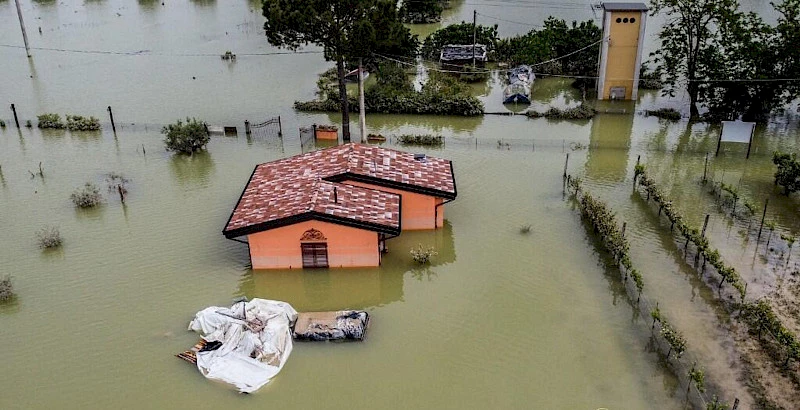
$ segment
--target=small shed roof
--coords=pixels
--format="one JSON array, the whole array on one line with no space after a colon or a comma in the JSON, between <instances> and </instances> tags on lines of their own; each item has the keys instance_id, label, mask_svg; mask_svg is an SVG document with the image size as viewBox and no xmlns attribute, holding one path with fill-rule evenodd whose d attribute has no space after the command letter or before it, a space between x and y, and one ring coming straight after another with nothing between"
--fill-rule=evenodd
<instances>
[{"instance_id":1,"label":"small shed roof","mask_svg":"<svg viewBox=\"0 0 800 410\"><path fill-rule=\"evenodd\" d=\"M473 44L465 45L455 45L449 44L442 47L440 55L440 60L443 61L466 60L472 59L473 55ZM487 46L480 44L474 45L475 51L475 57L477 60L484 61L487 57Z\"/></svg>"},{"instance_id":2,"label":"small shed roof","mask_svg":"<svg viewBox=\"0 0 800 410\"><path fill-rule=\"evenodd\" d=\"M455 198L456 190L451 161L427 156L422 161L414 158L414 154L383 148L353 143L257 165L223 231L225 237L232 238L312 219L318 219L396 235L400 230L400 195L378 190L341 183L350 180L451 199Z\"/></svg>"},{"instance_id":3,"label":"small shed roof","mask_svg":"<svg viewBox=\"0 0 800 410\"><path fill-rule=\"evenodd\" d=\"M602 7L607 11L649 11L648 7L643 3L639 2L603 2Z\"/></svg>"}]
</instances>

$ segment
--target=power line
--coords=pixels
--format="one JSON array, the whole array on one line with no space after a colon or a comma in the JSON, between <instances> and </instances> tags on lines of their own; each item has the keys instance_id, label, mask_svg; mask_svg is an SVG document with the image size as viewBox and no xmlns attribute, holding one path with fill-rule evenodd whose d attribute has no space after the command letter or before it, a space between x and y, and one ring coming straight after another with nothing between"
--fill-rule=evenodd
<instances>
[{"instance_id":1,"label":"power line","mask_svg":"<svg viewBox=\"0 0 800 410\"><path fill-rule=\"evenodd\" d=\"M476 14L487 18L505 22L515 24L521 25L538 28L543 28L546 26L539 24L534 24L510 20L494 16L488 15L478 12ZM572 30L576 29L581 30L593 30L595 29L584 27L576 27L572 28L568 27L568 29Z\"/></svg>"},{"instance_id":2,"label":"power line","mask_svg":"<svg viewBox=\"0 0 800 410\"><path fill-rule=\"evenodd\" d=\"M128 51L87 50L54 48L40 47L31 47L32 50L87 54L113 55L136 56L142 56L146 55L161 56L194 57L219 57L221 54L203 53L174 53L154 52L150 50ZM237 56L263 56L280 55L303 54L323 54L323 51L277 51L275 52L253 53L237 53ZM0 47L11 48L25 48L22 46L4 44L0 44Z\"/></svg>"}]
</instances>

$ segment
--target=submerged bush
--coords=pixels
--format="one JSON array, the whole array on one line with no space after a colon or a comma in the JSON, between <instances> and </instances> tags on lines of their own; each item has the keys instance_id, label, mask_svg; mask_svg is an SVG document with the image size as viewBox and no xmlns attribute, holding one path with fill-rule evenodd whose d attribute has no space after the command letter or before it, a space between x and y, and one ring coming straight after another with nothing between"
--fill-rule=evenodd
<instances>
[{"instance_id":1,"label":"submerged bush","mask_svg":"<svg viewBox=\"0 0 800 410\"><path fill-rule=\"evenodd\" d=\"M773 155L773 162L777 167L775 174L775 185L781 185L784 189L784 195L788 195L796 191L800 190L800 161L797 160L797 155L793 153L793 154L784 153L776 151Z\"/></svg>"},{"instance_id":2,"label":"submerged bush","mask_svg":"<svg viewBox=\"0 0 800 410\"><path fill-rule=\"evenodd\" d=\"M86 117L75 115L67 115L67 128L72 131L94 131L100 129L100 125L99 120L95 117Z\"/></svg>"},{"instance_id":3,"label":"submerged bush","mask_svg":"<svg viewBox=\"0 0 800 410\"><path fill-rule=\"evenodd\" d=\"M71 195L71 199L76 206L80 208L89 208L94 207L102 203L103 198L97 186L89 182L88 182L81 188L77 188Z\"/></svg>"},{"instance_id":4,"label":"submerged bush","mask_svg":"<svg viewBox=\"0 0 800 410\"><path fill-rule=\"evenodd\" d=\"M107 186L109 191L121 191L123 194L128 192L127 185L130 181L129 179L125 178L123 174L115 172L111 172L106 175L106 179Z\"/></svg>"},{"instance_id":5,"label":"submerged bush","mask_svg":"<svg viewBox=\"0 0 800 410\"><path fill-rule=\"evenodd\" d=\"M530 111L526 112L526 115L531 118L538 118L542 117L550 119L566 119L573 120L590 119L594 117L596 113L595 109L585 104L582 104L576 107L563 110L558 108L552 107L544 112Z\"/></svg>"},{"instance_id":6,"label":"submerged bush","mask_svg":"<svg viewBox=\"0 0 800 410\"><path fill-rule=\"evenodd\" d=\"M52 129L62 129L66 126L61 119L60 115L56 113L45 113L37 116L38 124L37 123L38 128L45 129L49 128Z\"/></svg>"},{"instance_id":7,"label":"submerged bush","mask_svg":"<svg viewBox=\"0 0 800 410\"><path fill-rule=\"evenodd\" d=\"M188 116L185 123L180 120L173 124L170 124L162 128L162 134L166 135L164 142L167 150L187 154L191 154L197 151L203 150L210 140L209 134L206 129L205 123L193 118L189 120Z\"/></svg>"},{"instance_id":8,"label":"submerged bush","mask_svg":"<svg viewBox=\"0 0 800 410\"><path fill-rule=\"evenodd\" d=\"M398 143L405 145L409 145L432 146L436 147L444 145L444 136L425 134L427 135L418 135L404 134L395 137Z\"/></svg>"},{"instance_id":9,"label":"submerged bush","mask_svg":"<svg viewBox=\"0 0 800 410\"><path fill-rule=\"evenodd\" d=\"M5 302L11 300L15 295L13 289L13 285L11 281L12 277L10 275L6 275L0 279L0 302Z\"/></svg>"},{"instance_id":10,"label":"submerged bush","mask_svg":"<svg viewBox=\"0 0 800 410\"><path fill-rule=\"evenodd\" d=\"M62 239L59 231L57 227L53 226L48 226L43 228L37 232L37 241L40 248L45 249L50 249L60 247L62 244Z\"/></svg>"},{"instance_id":11,"label":"submerged bush","mask_svg":"<svg viewBox=\"0 0 800 410\"><path fill-rule=\"evenodd\" d=\"M645 112L647 116L652 116L673 121L678 121L682 117L680 112L672 108L663 108L656 110L646 110Z\"/></svg>"},{"instance_id":12,"label":"submerged bush","mask_svg":"<svg viewBox=\"0 0 800 410\"><path fill-rule=\"evenodd\" d=\"M424 264L429 263L432 257L438 255L438 254L432 246L426 249L420 243L417 248L411 249L410 252L414 261L420 264Z\"/></svg>"}]
</instances>

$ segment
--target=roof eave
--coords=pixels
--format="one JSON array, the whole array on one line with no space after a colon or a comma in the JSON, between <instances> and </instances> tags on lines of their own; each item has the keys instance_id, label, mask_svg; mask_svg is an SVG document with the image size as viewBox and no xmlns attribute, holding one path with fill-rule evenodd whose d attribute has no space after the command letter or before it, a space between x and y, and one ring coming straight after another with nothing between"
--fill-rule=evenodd
<instances>
[{"instance_id":1,"label":"roof eave","mask_svg":"<svg viewBox=\"0 0 800 410\"><path fill-rule=\"evenodd\" d=\"M224 230L223 234L227 239L231 239L246 235L262 232L311 220L317 220L367 230L390 234L400 234L400 227L399 220L397 227L368 222L312 211L308 211L303 213L266 222L251 225L240 228L228 230Z\"/></svg>"}]
</instances>

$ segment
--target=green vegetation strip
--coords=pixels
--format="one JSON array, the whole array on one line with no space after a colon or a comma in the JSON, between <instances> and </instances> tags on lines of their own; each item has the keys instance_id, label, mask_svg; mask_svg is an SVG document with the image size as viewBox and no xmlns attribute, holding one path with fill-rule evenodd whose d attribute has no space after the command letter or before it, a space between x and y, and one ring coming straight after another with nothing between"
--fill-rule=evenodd
<instances>
[{"instance_id":1,"label":"green vegetation strip","mask_svg":"<svg viewBox=\"0 0 800 410\"><path fill-rule=\"evenodd\" d=\"M642 163L635 166L634 184L642 187L647 194L647 201L652 198L659 206L659 215L663 212L670 221L672 231L676 225L678 230L686 241L685 247L690 241L696 246L698 255L703 257L703 271L707 262L714 267L722 278L719 285L719 290L725 282L730 283L739 293L742 301L740 307L744 318L754 331L760 335L765 331L773 336L776 341L784 348L786 355L784 366L788 365L791 360L800 361L800 343L795 335L781 323L768 303L763 300L753 303L748 303L744 301L746 294L746 285L734 268L725 264L720 255L719 251L711 247L708 241L696 228L690 227L683 221L683 217L674 209L672 201L667 198L650 177L646 174L646 168Z\"/></svg>"}]
</instances>

